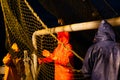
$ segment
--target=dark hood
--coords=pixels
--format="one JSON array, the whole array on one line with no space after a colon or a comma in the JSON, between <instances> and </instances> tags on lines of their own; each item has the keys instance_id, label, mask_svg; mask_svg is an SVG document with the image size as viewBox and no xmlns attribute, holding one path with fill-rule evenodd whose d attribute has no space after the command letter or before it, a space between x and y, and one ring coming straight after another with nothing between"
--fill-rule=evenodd
<instances>
[{"instance_id":1,"label":"dark hood","mask_svg":"<svg viewBox=\"0 0 120 80\"><path fill-rule=\"evenodd\" d=\"M96 42L109 40L110 41L115 41L115 34L113 30L112 31L112 27L107 21L103 20L102 21L95 36L94 39L95 44Z\"/></svg>"}]
</instances>

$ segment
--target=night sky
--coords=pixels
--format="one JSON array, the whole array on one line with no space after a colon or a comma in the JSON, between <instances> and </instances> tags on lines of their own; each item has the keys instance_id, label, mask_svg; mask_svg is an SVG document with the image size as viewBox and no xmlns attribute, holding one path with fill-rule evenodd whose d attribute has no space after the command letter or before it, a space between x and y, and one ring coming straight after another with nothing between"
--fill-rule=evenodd
<instances>
[{"instance_id":1,"label":"night sky","mask_svg":"<svg viewBox=\"0 0 120 80\"><path fill-rule=\"evenodd\" d=\"M111 15L111 17L119 16L120 14L120 0L92 0L92 3L95 5L97 9L103 17L108 16L106 15ZM105 9L105 6L109 7L107 8L109 9ZM106 2L105 3L105 1L106 1ZM109 13L111 14L108 14Z\"/></svg>"}]
</instances>

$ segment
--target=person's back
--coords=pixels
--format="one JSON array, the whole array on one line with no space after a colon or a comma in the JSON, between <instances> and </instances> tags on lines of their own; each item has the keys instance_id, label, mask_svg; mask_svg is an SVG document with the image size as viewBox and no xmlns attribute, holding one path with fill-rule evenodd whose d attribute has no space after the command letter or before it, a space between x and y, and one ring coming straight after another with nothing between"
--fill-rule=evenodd
<instances>
[{"instance_id":1,"label":"person's back","mask_svg":"<svg viewBox=\"0 0 120 80\"><path fill-rule=\"evenodd\" d=\"M108 22L102 21L101 25L100 26L96 35L95 34L94 43L96 43L92 45L88 50L83 64L82 71L85 77L90 77L91 80L119 80L118 77L119 77L119 73L120 57L120 44L115 42L115 35L112 29L111 28L110 24L106 23Z\"/></svg>"}]
</instances>

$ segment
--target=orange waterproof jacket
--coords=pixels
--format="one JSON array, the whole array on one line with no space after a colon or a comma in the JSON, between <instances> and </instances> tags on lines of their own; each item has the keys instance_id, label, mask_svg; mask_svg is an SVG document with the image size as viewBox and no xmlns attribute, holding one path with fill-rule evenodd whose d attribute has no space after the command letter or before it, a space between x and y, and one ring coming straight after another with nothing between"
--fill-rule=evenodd
<instances>
[{"instance_id":1,"label":"orange waterproof jacket","mask_svg":"<svg viewBox=\"0 0 120 80\"><path fill-rule=\"evenodd\" d=\"M13 61L11 57L11 54L9 53L3 58L3 62L5 65L5 71L4 80L20 80L20 76L19 78L18 74L15 64L14 65Z\"/></svg>"},{"instance_id":2,"label":"orange waterproof jacket","mask_svg":"<svg viewBox=\"0 0 120 80\"><path fill-rule=\"evenodd\" d=\"M58 39L60 42L59 41L58 45L53 52L54 53L51 53L47 50L43 50L43 53L42 54L47 58L39 59L38 60L39 63L45 62L43 63L50 62L54 61L55 63L55 80L72 80L73 76L73 73L70 66L69 68L68 65L70 63L70 59L72 59L73 55L73 53L71 51L72 47L69 43L69 33L67 32L59 32L58 35Z\"/></svg>"}]
</instances>

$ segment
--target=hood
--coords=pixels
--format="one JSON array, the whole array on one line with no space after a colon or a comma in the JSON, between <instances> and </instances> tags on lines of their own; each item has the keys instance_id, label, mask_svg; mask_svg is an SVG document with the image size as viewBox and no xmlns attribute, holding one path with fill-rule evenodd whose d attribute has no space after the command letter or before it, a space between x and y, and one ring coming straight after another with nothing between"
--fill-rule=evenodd
<instances>
[{"instance_id":1,"label":"hood","mask_svg":"<svg viewBox=\"0 0 120 80\"><path fill-rule=\"evenodd\" d=\"M57 36L58 40L62 42L63 43L68 43L69 41L69 32L58 32Z\"/></svg>"},{"instance_id":2,"label":"hood","mask_svg":"<svg viewBox=\"0 0 120 80\"><path fill-rule=\"evenodd\" d=\"M93 42L97 43L96 42L109 40L110 41L115 41L115 34L112 28L112 26L107 22L108 21L102 20L97 32L94 38L94 40Z\"/></svg>"}]
</instances>

